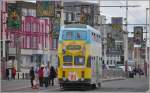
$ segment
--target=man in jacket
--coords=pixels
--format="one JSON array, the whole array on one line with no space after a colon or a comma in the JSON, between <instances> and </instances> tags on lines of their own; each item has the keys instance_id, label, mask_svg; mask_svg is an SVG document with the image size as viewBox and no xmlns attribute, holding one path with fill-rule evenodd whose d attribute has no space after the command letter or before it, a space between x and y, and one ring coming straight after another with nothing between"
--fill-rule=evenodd
<instances>
[{"instance_id":1,"label":"man in jacket","mask_svg":"<svg viewBox=\"0 0 150 93\"><path fill-rule=\"evenodd\" d=\"M44 75L43 71L44 67L42 67L38 70L39 82L40 87L43 87L43 73Z\"/></svg>"},{"instance_id":2,"label":"man in jacket","mask_svg":"<svg viewBox=\"0 0 150 93\"><path fill-rule=\"evenodd\" d=\"M31 67L29 74L30 73L31 86L33 89L33 81L35 77L34 71L34 67Z\"/></svg>"}]
</instances>

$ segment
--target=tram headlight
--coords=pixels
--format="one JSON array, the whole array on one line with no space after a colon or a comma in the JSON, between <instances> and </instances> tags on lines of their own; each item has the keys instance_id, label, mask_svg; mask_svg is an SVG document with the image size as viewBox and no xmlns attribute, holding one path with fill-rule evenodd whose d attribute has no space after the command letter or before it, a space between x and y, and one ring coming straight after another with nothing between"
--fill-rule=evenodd
<instances>
[{"instance_id":1,"label":"tram headlight","mask_svg":"<svg viewBox=\"0 0 150 93\"><path fill-rule=\"evenodd\" d=\"M65 77L63 77L63 81L66 81L68 79Z\"/></svg>"},{"instance_id":2,"label":"tram headlight","mask_svg":"<svg viewBox=\"0 0 150 93\"><path fill-rule=\"evenodd\" d=\"M81 78L81 81L84 81L84 78Z\"/></svg>"}]
</instances>

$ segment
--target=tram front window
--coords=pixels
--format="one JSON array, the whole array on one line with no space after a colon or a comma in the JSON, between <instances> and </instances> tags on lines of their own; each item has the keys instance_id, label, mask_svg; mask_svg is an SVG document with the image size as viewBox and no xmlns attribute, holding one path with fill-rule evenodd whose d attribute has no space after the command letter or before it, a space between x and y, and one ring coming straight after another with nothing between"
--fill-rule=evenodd
<instances>
[{"instance_id":1,"label":"tram front window","mask_svg":"<svg viewBox=\"0 0 150 93\"><path fill-rule=\"evenodd\" d=\"M63 65L66 66L71 66L72 64L72 56L68 55L64 56L63 57L63 63L64 61Z\"/></svg>"},{"instance_id":2,"label":"tram front window","mask_svg":"<svg viewBox=\"0 0 150 93\"><path fill-rule=\"evenodd\" d=\"M74 38L77 40L86 40L87 38L87 33L84 31L77 31L75 34L76 37Z\"/></svg>"},{"instance_id":3,"label":"tram front window","mask_svg":"<svg viewBox=\"0 0 150 93\"><path fill-rule=\"evenodd\" d=\"M85 63L85 57L81 56L75 56L74 59L74 64L77 65L84 65Z\"/></svg>"},{"instance_id":4,"label":"tram front window","mask_svg":"<svg viewBox=\"0 0 150 93\"><path fill-rule=\"evenodd\" d=\"M65 40L87 40L87 32L86 31L78 30L65 30L64 32L63 30L62 39Z\"/></svg>"}]
</instances>

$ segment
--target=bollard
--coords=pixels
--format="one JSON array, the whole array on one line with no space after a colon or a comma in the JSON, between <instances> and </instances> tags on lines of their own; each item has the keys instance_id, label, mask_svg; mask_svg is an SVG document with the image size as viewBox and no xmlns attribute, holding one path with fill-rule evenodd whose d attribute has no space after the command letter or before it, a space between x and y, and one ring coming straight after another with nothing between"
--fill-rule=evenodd
<instances>
[{"instance_id":1,"label":"bollard","mask_svg":"<svg viewBox=\"0 0 150 93\"><path fill-rule=\"evenodd\" d=\"M25 73L25 79L27 79L27 73Z\"/></svg>"},{"instance_id":2,"label":"bollard","mask_svg":"<svg viewBox=\"0 0 150 93\"><path fill-rule=\"evenodd\" d=\"M18 80L19 78L19 72L18 74Z\"/></svg>"},{"instance_id":3,"label":"bollard","mask_svg":"<svg viewBox=\"0 0 150 93\"><path fill-rule=\"evenodd\" d=\"M22 73L22 79L24 79L24 73Z\"/></svg>"}]
</instances>

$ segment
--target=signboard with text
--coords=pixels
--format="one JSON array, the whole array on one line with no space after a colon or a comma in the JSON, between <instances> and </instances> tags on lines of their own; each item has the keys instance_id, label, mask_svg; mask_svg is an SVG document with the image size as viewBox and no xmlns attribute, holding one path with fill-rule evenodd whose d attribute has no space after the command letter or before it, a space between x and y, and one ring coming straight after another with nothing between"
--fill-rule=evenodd
<instances>
[{"instance_id":1,"label":"signboard with text","mask_svg":"<svg viewBox=\"0 0 150 93\"><path fill-rule=\"evenodd\" d=\"M122 31L123 27L122 25L123 21L123 18L121 17L112 17L111 19L112 25L112 29L115 31Z\"/></svg>"},{"instance_id":2,"label":"signboard with text","mask_svg":"<svg viewBox=\"0 0 150 93\"><path fill-rule=\"evenodd\" d=\"M141 44L143 40L143 27L141 26L135 26L134 29L134 43L137 45L141 45Z\"/></svg>"},{"instance_id":3,"label":"signboard with text","mask_svg":"<svg viewBox=\"0 0 150 93\"><path fill-rule=\"evenodd\" d=\"M55 1L36 1L36 12L37 16L42 17L51 17L55 16Z\"/></svg>"},{"instance_id":4,"label":"signboard with text","mask_svg":"<svg viewBox=\"0 0 150 93\"><path fill-rule=\"evenodd\" d=\"M18 7L16 3L8 3L7 8L8 16L7 21L7 25L8 29L20 29L21 27L21 22L20 13L21 9Z\"/></svg>"}]
</instances>

